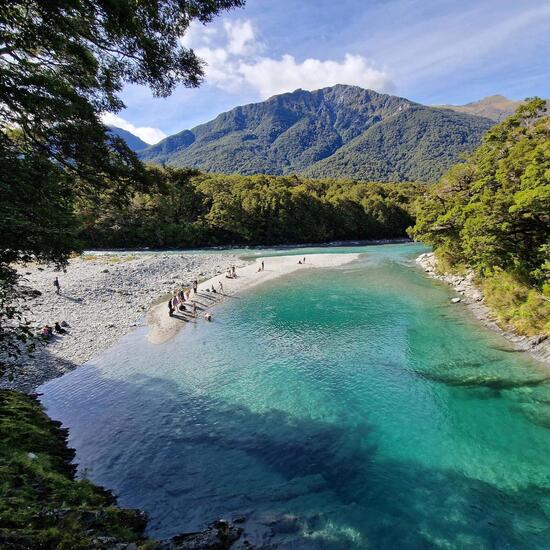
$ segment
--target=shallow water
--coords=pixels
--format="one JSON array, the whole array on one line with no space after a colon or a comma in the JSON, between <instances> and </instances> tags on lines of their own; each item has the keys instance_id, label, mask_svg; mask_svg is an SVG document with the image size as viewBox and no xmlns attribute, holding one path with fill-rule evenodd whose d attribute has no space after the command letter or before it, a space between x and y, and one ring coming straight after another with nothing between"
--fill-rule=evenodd
<instances>
[{"instance_id":1,"label":"shallow water","mask_svg":"<svg viewBox=\"0 0 550 550\"><path fill-rule=\"evenodd\" d=\"M188 325L173 341L158 347L147 343L142 329L131 334L97 360L41 387L48 412L70 428L70 444L76 448L81 474L114 490L122 505L139 507L150 513L150 534L158 538L198 529L213 519L245 514L252 541L269 541L285 548L550 548L550 373L537 363L509 350L503 338L480 327L462 306L450 304L451 291L414 268L414 259L423 249L416 244L369 247L359 261L333 270L307 270L259 287L216 308L213 324Z\"/></svg>"}]
</instances>

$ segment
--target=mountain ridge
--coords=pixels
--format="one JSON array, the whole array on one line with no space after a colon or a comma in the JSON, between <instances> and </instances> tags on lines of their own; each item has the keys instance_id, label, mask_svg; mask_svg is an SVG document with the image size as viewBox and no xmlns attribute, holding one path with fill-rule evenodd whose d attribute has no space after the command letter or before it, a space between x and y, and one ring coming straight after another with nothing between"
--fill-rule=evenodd
<instances>
[{"instance_id":1,"label":"mountain ridge","mask_svg":"<svg viewBox=\"0 0 550 550\"><path fill-rule=\"evenodd\" d=\"M505 118L512 115L516 110L525 101L519 100L513 100L499 94L487 96L478 100L462 105L441 105L435 107L454 110L454 111L488 118L496 122L500 122Z\"/></svg>"},{"instance_id":2,"label":"mountain ridge","mask_svg":"<svg viewBox=\"0 0 550 550\"><path fill-rule=\"evenodd\" d=\"M493 124L491 120L446 109L425 106L407 99L353 86L338 85L313 91L297 90L273 96L265 101L240 106L220 114L210 121L168 137L158 143L137 153L144 162L196 168L208 172L239 173L245 175L260 173L279 175L294 173L313 174L317 177L335 176L388 181L421 180L434 182L463 152L471 150L480 143L482 134ZM400 140L400 124L407 130ZM349 145L357 139L361 146ZM383 166L383 158L388 160L387 166ZM438 143L446 146L445 152ZM419 128L413 127L415 120Z\"/></svg>"},{"instance_id":3,"label":"mountain ridge","mask_svg":"<svg viewBox=\"0 0 550 550\"><path fill-rule=\"evenodd\" d=\"M125 141L129 148L135 152L143 150L150 146L150 145L139 138L139 137L132 133L119 127L113 126L108 126L109 132L114 135L121 138Z\"/></svg>"}]
</instances>

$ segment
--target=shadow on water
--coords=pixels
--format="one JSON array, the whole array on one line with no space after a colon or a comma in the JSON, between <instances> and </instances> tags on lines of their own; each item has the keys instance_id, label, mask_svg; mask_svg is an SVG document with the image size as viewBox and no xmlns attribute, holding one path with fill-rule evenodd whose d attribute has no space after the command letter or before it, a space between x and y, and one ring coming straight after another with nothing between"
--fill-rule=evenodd
<instances>
[{"instance_id":1,"label":"shadow on water","mask_svg":"<svg viewBox=\"0 0 550 550\"><path fill-rule=\"evenodd\" d=\"M362 548L368 546L383 548L545 548L550 537L550 487L529 485L517 490L506 490L451 470L426 468L420 463L383 458L371 440L371 428L366 421L354 426L337 425L310 418L297 418L277 409L259 413L208 395L195 394L164 379L140 374L124 381L103 377L100 369L89 365L51 384L43 399L50 413L68 425L81 467L89 471L91 479L116 491L122 504L143 508L151 515L150 535L164 537L186 530L194 530L215 518L245 512L249 518L246 529L262 533L263 540L287 548ZM295 514L296 520L279 527L281 514ZM269 536L259 529L270 526Z\"/></svg>"}]
</instances>

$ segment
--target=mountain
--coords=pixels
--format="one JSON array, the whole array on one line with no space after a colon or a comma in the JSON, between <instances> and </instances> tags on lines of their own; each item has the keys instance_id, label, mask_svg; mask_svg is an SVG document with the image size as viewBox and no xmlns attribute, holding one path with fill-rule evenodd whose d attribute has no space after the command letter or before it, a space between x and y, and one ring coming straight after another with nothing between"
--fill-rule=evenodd
<instances>
[{"instance_id":1,"label":"mountain","mask_svg":"<svg viewBox=\"0 0 550 550\"><path fill-rule=\"evenodd\" d=\"M477 117L459 114L449 110L436 110L418 105L414 105L404 111L388 118L369 128L362 134L341 148L332 155L314 164L303 172L312 177L339 177L343 175L357 179L376 181L436 181L451 166L459 160L460 153L475 149L479 144L483 133L492 125L490 121Z\"/></svg>"},{"instance_id":2,"label":"mountain","mask_svg":"<svg viewBox=\"0 0 550 550\"><path fill-rule=\"evenodd\" d=\"M212 121L171 136L139 153L141 159L148 162L198 168L203 171L247 174L264 173L275 174L302 173L318 177L333 176L382 181L396 181L413 180L434 181L464 152L477 147L484 132L493 124L491 120L449 110L424 106L402 98L346 85L338 85L310 92L301 90L275 96L263 102L242 106L221 114Z\"/></svg>"},{"instance_id":3,"label":"mountain","mask_svg":"<svg viewBox=\"0 0 550 550\"><path fill-rule=\"evenodd\" d=\"M123 139L131 150L138 152L150 146L148 144L130 132L115 126L109 126L109 132Z\"/></svg>"},{"instance_id":4,"label":"mountain","mask_svg":"<svg viewBox=\"0 0 550 550\"><path fill-rule=\"evenodd\" d=\"M444 105L439 107L449 109L454 111L488 118L498 123L505 118L513 114L516 110L523 102L519 100L512 100L500 95L491 95L480 100L463 105Z\"/></svg>"}]
</instances>

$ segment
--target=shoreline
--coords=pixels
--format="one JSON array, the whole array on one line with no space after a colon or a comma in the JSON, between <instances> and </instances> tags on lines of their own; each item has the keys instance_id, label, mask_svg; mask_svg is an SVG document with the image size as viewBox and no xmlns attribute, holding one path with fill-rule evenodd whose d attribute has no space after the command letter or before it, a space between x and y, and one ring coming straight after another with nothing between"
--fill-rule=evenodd
<instances>
[{"instance_id":1,"label":"shoreline","mask_svg":"<svg viewBox=\"0 0 550 550\"><path fill-rule=\"evenodd\" d=\"M468 272L465 276L437 273L437 263L433 252L422 254L415 259L416 263L425 273L429 277L444 282L460 294L459 302L464 304L477 320L484 326L502 335L512 346L515 350L526 354L550 367L550 339L543 336L526 336L518 334L514 331L501 328L497 322L495 314L485 305L482 291L473 282L474 275L472 271Z\"/></svg>"},{"instance_id":2,"label":"shoreline","mask_svg":"<svg viewBox=\"0 0 550 550\"><path fill-rule=\"evenodd\" d=\"M31 394L44 383L69 372L104 352L121 338L139 327L152 326L158 335L152 341L161 343L172 338L185 324L182 318L169 318L166 301L176 288L191 287L193 279L200 281L199 316L206 309L246 289L303 268L336 266L356 259L360 253L330 253L309 255L307 265L298 265L298 256L267 256L264 272L256 273L260 258L243 260L239 254L218 251L211 253L136 253L120 254L106 253L95 255L89 253L70 260L65 272L57 271L54 267L30 264L19 269L25 284L40 291L40 295L30 301L27 317L36 328L64 321L68 322L67 334L55 335L45 346L40 346L31 354L24 354L19 358L16 368L17 374L11 382L6 374L0 378L0 389L9 389ZM204 292L213 283L218 291L218 280L222 280L226 296ZM238 279L225 279L225 270L231 266L236 266ZM52 282L57 275L61 284L61 293L56 295Z\"/></svg>"},{"instance_id":3,"label":"shoreline","mask_svg":"<svg viewBox=\"0 0 550 550\"><path fill-rule=\"evenodd\" d=\"M148 247L124 248L92 248L84 250L83 255L96 254L145 254L149 253L184 254L192 255L201 253L222 252L234 254L234 251L290 250L306 248L326 248L374 246L380 245L395 244L414 243L415 241L407 237L399 238L334 241L316 243L280 244L252 244L216 245L194 248L152 248Z\"/></svg>"},{"instance_id":4,"label":"shoreline","mask_svg":"<svg viewBox=\"0 0 550 550\"><path fill-rule=\"evenodd\" d=\"M55 335L45 346L39 346L32 355L23 354L15 365L17 374L11 382L6 375L0 378L0 388L32 393L43 383L71 371L104 352L122 337L139 327L144 326L143 317L148 308L164 294L171 292L176 285L190 286L192 280L208 277L221 273L230 265L240 266L245 264L237 254L219 252L208 254L118 254L84 255L70 260L65 272L59 271L52 267L32 264L21 267L18 271L24 279L25 284L39 291L41 295L28 301L29 310L26 316L37 329L48 323L51 327L56 322L66 321L69 325L67 334ZM54 290L53 281L56 276L60 277L61 291L58 296Z\"/></svg>"},{"instance_id":5,"label":"shoreline","mask_svg":"<svg viewBox=\"0 0 550 550\"><path fill-rule=\"evenodd\" d=\"M162 344L172 339L184 327L187 322L197 322L206 311L210 312L214 307L228 298L259 285L296 272L313 268L328 268L339 267L355 260L359 257L359 253L321 254L305 255L306 262L302 264L297 263L303 259L298 255L282 256L270 256L263 258L265 269L260 272L262 258L257 258L249 264L236 269L237 275L236 279L226 278L225 273L216 275L198 284L198 292L196 297L192 295L190 301L196 301L198 308L196 319L184 314L177 314L172 317L168 315L167 303L169 296L163 301L152 306L146 314L146 322L149 327L148 340L154 344ZM213 285L217 293L208 291ZM223 286L223 293L221 293L219 285L220 281Z\"/></svg>"}]
</instances>

